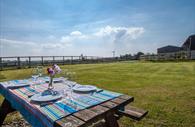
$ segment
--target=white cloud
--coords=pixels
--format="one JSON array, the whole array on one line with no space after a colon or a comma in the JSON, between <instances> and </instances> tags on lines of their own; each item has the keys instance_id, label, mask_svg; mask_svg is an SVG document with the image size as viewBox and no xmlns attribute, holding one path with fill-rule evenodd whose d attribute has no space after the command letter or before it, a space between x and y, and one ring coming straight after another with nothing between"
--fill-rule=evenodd
<instances>
[{"instance_id":1,"label":"white cloud","mask_svg":"<svg viewBox=\"0 0 195 127\"><path fill-rule=\"evenodd\" d=\"M110 26L106 26L106 27L100 29L98 32L94 33L95 36L101 37L111 35L114 31L115 33L114 28L113 30Z\"/></svg>"},{"instance_id":2,"label":"white cloud","mask_svg":"<svg viewBox=\"0 0 195 127\"><path fill-rule=\"evenodd\" d=\"M7 45L11 45L9 46L14 45L12 46L17 45L18 46L23 45L27 45L31 46L36 45L34 42L24 41L11 40L2 38L0 38L0 42L1 42L3 46L3 44Z\"/></svg>"},{"instance_id":3,"label":"white cloud","mask_svg":"<svg viewBox=\"0 0 195 127\"><path fill-rule=\"evenodd\" d=\"M72 36L81 36L83 34L79 31L74 31L69 34Z\"/></svg>"},{"instance_id":4,"label":"white cloud","mask_svg":"<svg viewBox=\"0 0 195 127\"><path fill-rule=\"evenodd\" d=\"M62 36L60 40L60 42L65 43L70 43L72 40L73 39L69 36Z\"/></svg>"},{"instance_id":5,"label":"white cloud","mask_svg":"<svg viewBox=\"0 0 195 127\"><path fill-rule=\"evenodd\" d=\"M88 35L85 35L83 34L79 31L75 31L71 32L69 35L65 36L62 36L60 40L60 42L67 43L68 44L69 42L69 44L76 41L84 39L87 39L88 37Z\"/></svg>"},{"instance_id":6,"label":"white cloud","mask_svg":"<svg viewBox=\"0 0 195 127\"><path fill-rule=\"evenodd\" d=\"M115 27L107 26L105 27L100 29L98 32L94 33L95 36L100 37L114 37L116 39L120 39L124 37L131 39L135 39L139 37L140 35L144 33L144 28L142 27Z\"/></svg>"}]
</instances>

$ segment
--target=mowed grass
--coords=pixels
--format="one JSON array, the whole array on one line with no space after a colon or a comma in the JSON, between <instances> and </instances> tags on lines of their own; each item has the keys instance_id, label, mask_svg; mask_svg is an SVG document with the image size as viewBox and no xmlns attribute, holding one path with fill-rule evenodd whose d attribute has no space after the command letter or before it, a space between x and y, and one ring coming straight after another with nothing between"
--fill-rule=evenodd
<instances>
[{"instance_id":1,"label":"mowed grass","mask_svg":"<svg viewBox=\"0 0 195 127\"><path fill-rule=\"evenodd\" d=\"M195 127L195 62L180 62L176 63L172 62L163 63L141 62L121 62L117 63L95 64L69 65L61 66L62 70L67 69L71 71L76 72L76 81L82 84L90 84L95 85L101 88L126 94L130 95L135 97L135 101L130 104L147 110L148 109L149 113L142 121L136 122L125 117L120 120L119 122L122 127L157 127ZM12 70L4 71L0 72L0 81L15 79L20 79L27 78L31 76L31 69L22 69L18 70ZM6 120L9 120L10 115ZM2 100L2 96L0 99Z\"/></svg>"}]
</instances>

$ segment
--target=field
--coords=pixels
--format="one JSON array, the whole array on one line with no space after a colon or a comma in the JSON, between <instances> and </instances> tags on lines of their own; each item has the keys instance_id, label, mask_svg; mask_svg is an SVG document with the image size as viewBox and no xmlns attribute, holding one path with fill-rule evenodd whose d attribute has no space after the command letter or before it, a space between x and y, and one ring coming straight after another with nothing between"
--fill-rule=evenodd
<instances>
[{"instance_id":1,"label":"field","mask_svg":"<svg viewBox=\"0 0 195 127\"><path fill-rule=\"evenodd\" d=\"M195 127L195 62L155 62L117 62L119 63L96 64L92 64L70 65L61 66L61 68L76 72L76 81L82 84L92 84L105 89L122 93L130 95L135 97L135 101L131 104L133 105L148 110L149 114L144 119L139 122L134 121L126 118L125 117L120 120L120 125L123 127L130 127L128 126L137 127L178 127ZM27 78L31 76L31 69L22 69L18 70L9 70L0 72L0 81L15 79ZM14 118L10 116L6 120L8 121ZM0 97L1 102L2 101L3 97ZM17 115L14 116L18 117Z\"/></svg>"}]
</instances>

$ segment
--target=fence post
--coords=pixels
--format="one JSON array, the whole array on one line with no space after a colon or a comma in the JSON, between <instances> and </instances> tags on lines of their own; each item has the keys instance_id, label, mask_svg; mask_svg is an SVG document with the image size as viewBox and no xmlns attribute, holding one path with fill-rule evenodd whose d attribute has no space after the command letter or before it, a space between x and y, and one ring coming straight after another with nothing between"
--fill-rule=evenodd
<instances>
[{"instance_id":1,"label":"fence post","mask_svg":"<svg viewBox=\"0 0 195 127\"><path fill-rule=\"evenodd\" d=\"M55 62L55 56L53 56L53 65Z\"/></svg>"},{"instance_id":2,"label":"fence post","mask_svg":"<svg viewBox=\"0 0 195 127\"><path fill-rule=\"evenodd\" d=\"M21 68L20 63L20 57L17 57L17 65L18 67L16 68L20 69Z\"/></svg>"},{"instance_id":3,"label":"fence post","mask_svg":"<svg viewBox=\"0 0 195 127\"><path fill-rule=\"evenodd\" d=\"M63 66L65 63L65 59L63 55Z\"/></svg>"},{"instance_id":4,"label":"fence post","mask_svg":"<svg viewBox=\"0 0 195 127\"><path fill-rule=\"evenodd\" d=\"M1 70L3 70L3 66L2 57L0 57L0 62L1 66L0 64L1 68L0 66Z\"/></svg>"},{"instance_id":5,"label":"fence post","mask_svg":"<svg viewBox=\"0 0 195 127\"><path fill-rule=\"evenodd\" d=\"M73 56L71 56L71 64L73 64Z\"/></svg>"},{"instance_id":6,"label":"fence post","mask_svg":"<svg viewBox=\"0 0 195 127\"><path fill-rule=\"evenodd\" d=\"M82 63L81 58L81 57L80 55L78 59L79 63Z\"/></svg>"},{"instance_id":7,"label":"fence post","mask_svg":"<svg viewBox=\"0 0 195 127\"><path fill-rule=\"evenodd\" d=\"M31 57L29 57L29 68L31 68Z\"/></svg>"},{"instance_id":8,"label":"fence post","mask_svg":"<svg viewBox=\"0 0 195 127\"><path fill-rule=\"evenodd\" d=\"M42 55L41 59L42 63L42 66L44 66L44 60Z\"/></svg>"}]
</instances>

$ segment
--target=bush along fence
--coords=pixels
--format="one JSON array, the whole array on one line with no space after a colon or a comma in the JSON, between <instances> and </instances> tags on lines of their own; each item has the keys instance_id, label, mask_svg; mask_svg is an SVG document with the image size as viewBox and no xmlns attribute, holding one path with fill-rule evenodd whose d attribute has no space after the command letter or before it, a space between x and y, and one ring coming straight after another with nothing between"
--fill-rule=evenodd
<instances>
[{"instance_id":1,"label":"bush along fence","mask_svg":"<svg viewBox=\"0 0 195 127\"><path fill-rule=\"evenodd\" d=\"M127 60L126 58L116 57L106 57L88 56L16 56L12 57L0 57L0 70L15 69L25 68L29 68L37 66L45 66L53 64L65 65L68 64L81 64L96 63L109 62L122 61Z\"/></svg>"}]
</instances>

